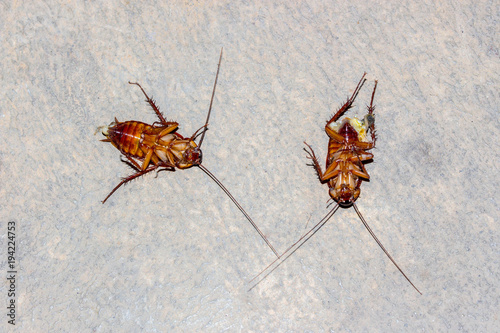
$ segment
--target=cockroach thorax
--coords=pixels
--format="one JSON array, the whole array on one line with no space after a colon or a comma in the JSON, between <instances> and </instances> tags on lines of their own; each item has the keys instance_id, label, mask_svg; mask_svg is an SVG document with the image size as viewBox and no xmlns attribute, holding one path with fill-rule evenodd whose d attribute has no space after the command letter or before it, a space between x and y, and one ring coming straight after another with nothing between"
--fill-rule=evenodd
<instances>
[{"instance_id":1,"label":"cockroach thorax","mask_svg":"<svg viewBox=\"0 0 500 333\"><path fill-rule=\"evenodd\" d=\"M373 114L368 114L361 120L356 117L350 118L346 117L340 121L329 123L328 127L337 133L348 139L350 138L355 139L362 142L369 142L367 135L368 130L374 123L375 119Z\"/></svg>"}]
</instances>

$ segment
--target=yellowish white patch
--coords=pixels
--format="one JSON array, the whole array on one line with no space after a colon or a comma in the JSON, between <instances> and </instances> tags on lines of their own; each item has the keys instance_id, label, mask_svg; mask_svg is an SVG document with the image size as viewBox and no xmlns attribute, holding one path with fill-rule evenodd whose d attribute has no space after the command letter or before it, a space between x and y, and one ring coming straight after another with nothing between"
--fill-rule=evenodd
<instances>
[{"instance_id":1,"label":"yellowish white patch","mask_svg":"<svg viewBox=\"0 0 500 333\"><path fill-rule=\"evenodd\" d=\"M356 117L350 118L347 117L338 122L329 123L328 127L338 133L340 129L346 122L350 124L354 130L358 133L358 137L359 141L364 142L368 142L367 133L370 125L370 121L374 122L373 121L373 115L367 115L362 119L364 120L360 120Z\"/></svg>"}]
</instances>

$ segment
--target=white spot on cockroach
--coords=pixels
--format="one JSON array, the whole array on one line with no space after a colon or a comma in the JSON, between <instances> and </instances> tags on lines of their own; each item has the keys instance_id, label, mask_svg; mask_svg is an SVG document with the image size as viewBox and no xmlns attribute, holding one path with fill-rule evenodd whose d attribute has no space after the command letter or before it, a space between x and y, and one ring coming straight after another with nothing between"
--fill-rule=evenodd
<instances>
[{"instance_id":1,"label":"white spot on cockroach","mask_svg":"<svg viewBox=\"0 0 500 333\"><path fill-rule=\"evenodd\" d=\"M94 133L95 136L98 132L101 132L103 135L108 136L108 132L109 126L105 125L103 126L101 126L97 127L95 132Z\"/></svg>"},{"instance_id":2,"label":"white spot on cockroach","mask_svg":"<svg viewBox=\"0 0 500 333\"><path fill-rule=\"evenodd\" d=\"M369 127L373 124L374 120L374 116L369 114L368 114L361 120L356 117L350 118L346 117L340 121L330 123L328 126L329 128L338 133L340 129L345 123L349 123L358 134L358 140L364 142L368 142L367 133Z\"/></svg>"}]
</instances>

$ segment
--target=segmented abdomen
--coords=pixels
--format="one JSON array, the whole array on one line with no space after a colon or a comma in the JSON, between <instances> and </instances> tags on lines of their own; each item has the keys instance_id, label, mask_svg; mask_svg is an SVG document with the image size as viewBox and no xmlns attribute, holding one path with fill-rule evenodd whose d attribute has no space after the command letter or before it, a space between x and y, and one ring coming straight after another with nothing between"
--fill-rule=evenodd
<instances>
[{"instance_id":1,"label":"segmented abdomen","mask_svg":"<svg viewBox=\"0 0 500 333\"><path fill-rule=\"evenodd\" d=\"M108 128L108 138L111 139L112 144L123 153L141 159L145 157L143 150L139 148L142 142L143 133L150 130L151 126L147 124L141 122L135 121L127 121L125 122L120 122L111 127Z\"/></svg>"},{"instance_id":2,"label":"segmented abdomen","mask_svg":"<svg viewBox=\"0 0 500 333\"><path fill-rule=\"evenodd\" d=\"M354 202L358 197L360 193L359 187L361 180L369 180L369 175L363 169L363 162L372 158L372 154L365 151L356 146L357 141L350 144L337 142L334 140L330 140L329 145L329 153L327 159L327 170L330 171L331 177L328 182L330 193L333 199L342 204Z\"/></svg>"}]
</instances>

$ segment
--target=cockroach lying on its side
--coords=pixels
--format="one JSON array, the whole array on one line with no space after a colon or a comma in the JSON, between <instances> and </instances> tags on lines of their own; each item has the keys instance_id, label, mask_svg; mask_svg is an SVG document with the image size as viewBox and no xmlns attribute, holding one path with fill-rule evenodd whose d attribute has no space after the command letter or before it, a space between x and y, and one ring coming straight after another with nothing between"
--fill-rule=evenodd
<instances>
[{"instance_id":1,"label":"cockroach lying on its side","mask_svg":"<svg viewBox=\"0 0 500 333\"><path fill-rule=\"evenodd\" d=\"M129 121L121 122L116 119L113 123L103 129L103 134L107 138L100 141L109 142L119 150L129 161L123 161L133 168L136 172L122 180L109 194L103 201L103 203L122 185L138 177L155 170L175 171L177 169L186 169L196 165L218 184L252 225L276 256L280 256L251 218L227 189L202 163L202 154L201 147L207 128L211 112L222 56L222 48L221 50L217 72L207 117L205 124L190 137L186 138L177 132L179 124L175 122L167 121L159 110L154 101L146 93L139 83L129 82L129 84L137 85L145 95L146 99L160 120L151 125L137 121ZM197 145L194 141L198 135L201 130L201 139Z\"/></svg>"},{"instance_id":2,"label":"cockroach lying on its side","mask_svg":"<svg viewBox=\"0 0 500 333\"><path fill-rule=\"evenodd\" d=\"M373 154L367 152L375 147L376 138L374 120L375 122L373 101L377 84L376 80L374 86L368 113L363 119L345 117L342 121L338 121L352 106L355 99L366 80L364 73L353 94L326 124L325 130L329 138L328 153L326 161L326 169L324 173L312 148L304 142L309 149L305 149L312 161L312 165L315 169L321 183L327 183L329 187L329 193L331 197L337 204L323 219L284 252L281 256L268 266L250 282L259 277L281 259L278 264L254 285L249 289L252 289L305 243L335 214L339 207L347 208L352 206L367 230L387 256L412 286L421 294L420 292L401 269L376 236L360 212L355 202L360 194L360 188L362 181L370 178L363 164L373 160ZM371 132L371 140L368 139L368 132Z\"/></svg>"}]
</instances>

